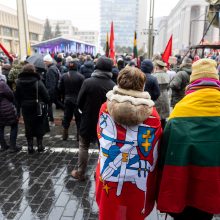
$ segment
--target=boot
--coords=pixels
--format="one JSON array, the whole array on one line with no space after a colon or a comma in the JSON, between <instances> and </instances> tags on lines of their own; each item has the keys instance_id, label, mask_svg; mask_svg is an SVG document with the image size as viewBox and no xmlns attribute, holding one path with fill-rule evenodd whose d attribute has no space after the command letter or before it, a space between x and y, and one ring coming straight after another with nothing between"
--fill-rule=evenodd
<instances>
[{"instance_id":1,"label":"boot","mask_svg":"<svg viewBox=\"0 0 220 220\"><path fill-rule=\"evenodd\" d=\"M63 131L63 135L62 136L63 140L67 140L68 138L68 129L65 129L64 127Z\"/></svg>"},{"instance_id":2,"label":"boot","mask_svg":"<svg viewBox=\"0 0 220 220\"><path fill-rule=\"evenodd\" d=\"M16 147L13 146L11 147L10 148L9 153L16 153L22 150L22 147L18 146L14 146Z\"/></svg>"},{"instance_id":3,"label":"boot","mask_svg":"<svg viewBox=\"0 0 220 220\"><path fill-rule=\"evenodd\" d=\"M33 154L35 151L33 148L33 137L27 139L28 145L28 152L29 154Z\"/></svg>"},{"instance_id":4,"label":"boot","mask_svg":"<svg viewBox=\"0 0 220 220\"><path fill-rule=\"evenodd\" d=\"M5 140L4 140L0 142L1 147L0 150L1 152L6 150L10 147L6 144Z\"/></svg>"},{"instance_id":5,"label":"boot","mask_svg":"<svg viewBox=\"0 0 220 220\"><path fill-rule=\"evenodd\" d=\"M22 147L16 145L16 140L12 139L11 141L10 139L10 144L9 153L15 153L21 151Z\"/></svg>"},{"instance_id":6,"label":"boot","mask_svg":"<svg viewBox=\"0 0 220 220\"><path fill-rule=\"evenodd\" d=\"M38 152L42 152L46 149L43 147L43 142L42 144L43 138L41 137L37 137L37 140Z\"/></svg>"}]
</instances>

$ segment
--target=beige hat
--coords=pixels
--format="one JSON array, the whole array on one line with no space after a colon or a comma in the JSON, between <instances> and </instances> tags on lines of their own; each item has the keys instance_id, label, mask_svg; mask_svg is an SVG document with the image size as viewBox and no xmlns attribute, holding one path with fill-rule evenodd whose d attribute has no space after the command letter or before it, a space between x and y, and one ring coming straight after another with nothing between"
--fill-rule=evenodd
<instances>
[{"instance_id":1,"label":"beige hat","mask_svg":"<svg viewBox=\"0 0 220 220\"><path fill-rule=\"evenodd\" d=\"M198 79L203 78L211 78L219 80L219 78L217 70L217 65L216 61L215 61L211 59L204 58L199 60L194 63L193 62L192 69L192 74L190 76L190 83Z\"/></svg>"},{"instance_id":2,"label":"beige hat","mask_svg":"<svg viewBox=\"0 0 220 220\"><path fill-rule=\"evenodd\" d=\"M155 66L164 67L168 66L167 65L166 63L160 60L154 60L154 62Z\"/></svg>"}]
</instances>

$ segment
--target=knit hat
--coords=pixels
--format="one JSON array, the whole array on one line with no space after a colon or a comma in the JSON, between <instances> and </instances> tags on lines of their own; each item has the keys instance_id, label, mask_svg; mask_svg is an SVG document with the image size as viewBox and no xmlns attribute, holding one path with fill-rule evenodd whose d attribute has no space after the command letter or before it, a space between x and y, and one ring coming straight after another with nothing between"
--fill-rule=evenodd
<instances>
[{"instance_id":1,"label":"knit hat","mask_svg":"<svg viewBox=\"0 0 220 220\"><path fill-rule=\"evenodd\" d=\"M190 76L190 83L198 79L203 78L211 78L219 80L219 77L217 71L217 65L216 61L215 61L211 59L204 58L199 60L194 63L193 62L192 69L192 74Z\"/></svg>"},{"instance_id":2,"label":"knit hat","mask_svg":"<svg viewBox=\"0 0 220 220\"><path fill-rule=\"evenodd\" d=\"M53 59L50 54L48 54L44 56L43 60L47 62L51 62L52 64L53 60Z\"/></svg>"},{"instance_id":3,"label":"knit hat","mask_svg":"<svg viewBox=\"0 0 220 220\"><path fill-rule=\"evenodd\" d=\"M154 66L151 60L147 59L145 59L145 60L141 62L141 71L145 73L152 73Z\"/></svg>"},{"instance_id":4,"label":"knit hat","mask_svg":"<svg viewBox=\"0 0 220 220\"><path fill-rule=\"evenodd\" d=\"M98 69L103 71L110 72L112 71L113 63L113 61L111 59L104 56L101 56L98 60L96 64L95 69Z\"/></svg>"}]
</instances>

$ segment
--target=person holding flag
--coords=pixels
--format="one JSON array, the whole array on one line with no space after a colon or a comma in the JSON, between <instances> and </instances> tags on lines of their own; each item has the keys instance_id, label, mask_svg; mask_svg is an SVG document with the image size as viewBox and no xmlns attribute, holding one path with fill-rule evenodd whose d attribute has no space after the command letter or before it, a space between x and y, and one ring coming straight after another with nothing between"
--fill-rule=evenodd
<instances>
[{"instance_id":1,"label":"person holding flag","mask_svg":"<svg viewBox=\"0 0 220 220\"><path fill-rule=\"evenodd\" d=\"M186 95L175 107L169 118L168 122L166 126L161 144L162 147L160 152L159 167L162 171L162 174L158 199L158 209L162 212L169 213L176 220L211 220L214 214L220 214L220 208L220 137L219 133L220 127L220 85L218 73L216 68L217 64L214 60L208 59L201 59L192 64L192 73L190 76L190 83L186 89Z\"/></svg>"},{"instance_id":2,"label":"person holding flag","mask_svg":"<svg viewBox=\"0 0 220 220\"><path fill-rule=\"evenodd\" d=\"M97 130L100 146L100 150L99 159L96 171L96 198L99 208L99 220L144 220L150 213L154 207L156 197L157 183L157 163L159 143L162 131L161 126L160 119L148 92L144 92L144 86L146 79L145 74L137 68L128 66L121 70L117 80L119 84L107 93L107 101L102 106L100 110L99 119Z\"/></svg>"}]
</instances>

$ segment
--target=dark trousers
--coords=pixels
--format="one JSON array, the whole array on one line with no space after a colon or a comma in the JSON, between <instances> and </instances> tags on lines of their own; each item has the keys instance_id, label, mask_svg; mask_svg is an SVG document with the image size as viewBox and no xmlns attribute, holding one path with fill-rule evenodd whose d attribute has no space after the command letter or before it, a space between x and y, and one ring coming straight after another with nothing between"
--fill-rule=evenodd
<instances>
[{"instance_id":1,"label":"dark trousers","mask_svg":"<svg viewBox=\"0 0 220 220\"><path fill-rule=\"evenodd\" d=\"M48 105L48 113L49 121L54 122L53 109L52 107L53 103L54 102L50 102Z\"/></svg>"},{"instance_id":2,"label":"dark trousers","mask_svg":"<svg viewBox=\"0 0 220 220\"><path fill-rule=\"evenodd\" d=\"M16 123L10 126L11 127L10 134L10 146L11 148L15 148L16 146L16 142L18 130L18 123ZM4 132L5 126L0 126L0 143L2 148L6 147L7 146L4 136Z\"/></svg>"},{"instance_id":3,"label":"dark trousers","mask_svg":"<svg viewBox=\"0 0 220 220\"><path fill-rule=\"evenodd\" d=\"M164 129L166 125L166 119L161 119L161 125L162 129Z\"/></svg>"},{"instance_id":4,"label":"dark trousers","mask_svg":"<svg viewBox=\"0 0 220 220\"><path fill-rule=\"evenodd\" d=\"M174 219L175 220L211 220L213 218L213 214L208 213L198 209L191 207L186 207L183 211L182 213L174 214L170 214Z\"/></svg>"},{"instance_id":5,"label":"dark trousers","mask_svg":"<svg viewBox=\"0 0 220 220\"><path fill-rule=\"evenodd\" d=\"M81 116L75 103L74 103L70 101L66 100L65 102L64 113L64 117L62 123L63 127L66 129L68 129L70 125L71 119L72 121L73 115L74 115L77 128L77 132L79 131Z\"/></svg>"}]
</instances>

